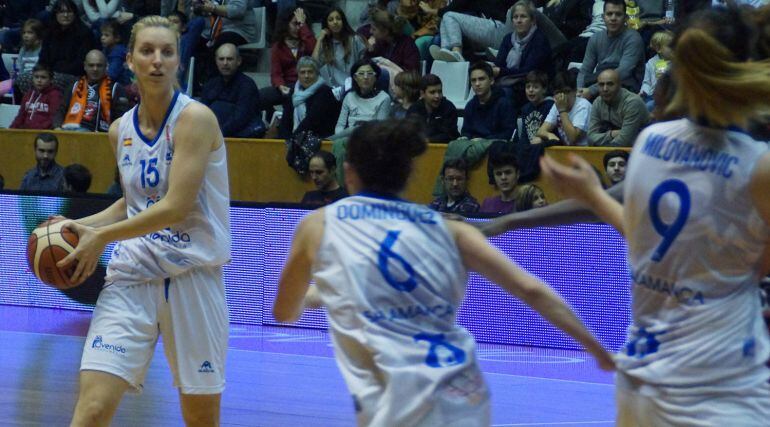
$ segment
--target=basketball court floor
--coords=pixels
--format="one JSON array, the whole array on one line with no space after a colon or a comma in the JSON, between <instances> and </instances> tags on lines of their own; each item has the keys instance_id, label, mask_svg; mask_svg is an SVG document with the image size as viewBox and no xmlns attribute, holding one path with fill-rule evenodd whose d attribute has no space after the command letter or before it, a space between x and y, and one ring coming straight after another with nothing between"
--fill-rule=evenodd
<instances>
[{"instance_id":1,"label":"basketball court floor","mask_svg":"<svg viewBox=\"0 0 770 427\"><path fill-rule=\"evenodd\" d=\"M327 334L323 331L286 327L244 326L232 324L231 328L227 370L227 386L222 403L222 426L326 427L355 425L352 403L336 366ZM62 426L68 424L76 398L79 360L91 312L85 312L0 305L0 426ZM492 390L493 426L610 426L614 424L614 390L612 374L600 371L584 352L485 344L479 344L480 363ZM183 426L169 372L160 343L157 349L142 394L125 396L114 420L114 426Z\"/></svg>"}]
</instances>

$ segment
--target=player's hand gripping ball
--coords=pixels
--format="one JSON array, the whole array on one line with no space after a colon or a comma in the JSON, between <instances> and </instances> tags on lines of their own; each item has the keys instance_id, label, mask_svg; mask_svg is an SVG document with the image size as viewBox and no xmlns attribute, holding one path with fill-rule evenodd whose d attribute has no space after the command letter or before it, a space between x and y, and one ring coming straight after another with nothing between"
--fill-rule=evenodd
<instances>
[{"instance_id":1,"label":"player's hand gripping ball","mask_svg":"<svg viewBox=\"0 0 770 427\"><path fill-rule=\"evenodd\" d=\"M70 264L66 269L61 269L55 264L74 251L78 243L78 236L70 230L62 227L64 218L59 217L41 223L31 234L28 239L27 252L29 267L41 281L55 288L63 290L76 286L69 280L77 264L77 263Z\"/></svg>"}]
</instances>

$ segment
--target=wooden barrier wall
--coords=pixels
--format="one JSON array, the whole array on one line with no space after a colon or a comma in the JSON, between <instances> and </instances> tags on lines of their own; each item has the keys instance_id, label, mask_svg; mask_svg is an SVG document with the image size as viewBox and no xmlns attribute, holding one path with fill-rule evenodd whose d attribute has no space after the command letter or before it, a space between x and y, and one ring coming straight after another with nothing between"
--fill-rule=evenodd
<instances>
[{"instance_id":1,"label":"wooden barrier wall","mask_svg":"<svg viewBox=\"0 0 770 427\"><path fill-rule=\"evenodd\" d=\"M298 202L306 191L313 189L312 181L304 180L289 167L285 160L285 146L283 140L227 139L231 199L235 200L261 202ZM90 169L93 175L91 192L105 192L113 180L116 163L106 135L102 134L56 131L59 142L57 162L64 166L73 163L80 163ZM0 130L0 173L5 177L5 189L18 189L25 171L35 165L33 143L38 131L18 130ZM442 163L445 148L445 144L430 144L426 153L417 160L413 176L405 194L405 198L422 203L430 202L432 189ZM559 160L564 160L568 152L577 152L602 171L602 157L608 149L589 147L551 147L546 152ZM488 184L486 160L471 170L469 190L480 201L495 194L494 188ZM541 178L534 182L543 188L549 201L553 202L560 199L549 184ZM331 150L330 143L324 142L324 149Z\"/></svg>"}]
</instances>

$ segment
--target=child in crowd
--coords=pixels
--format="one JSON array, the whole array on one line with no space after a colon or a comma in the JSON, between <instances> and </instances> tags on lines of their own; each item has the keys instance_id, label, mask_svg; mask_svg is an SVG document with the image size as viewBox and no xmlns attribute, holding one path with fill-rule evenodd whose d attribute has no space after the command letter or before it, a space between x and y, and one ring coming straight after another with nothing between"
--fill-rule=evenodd
<instances>
[{"instance_id":1,"label":"child in crowd","mask_svg":"<svg viewBox=\"0 0 770 427\"><path fill-rule=\"evenodd\" d=\"M517 187L513 194L517 212L521 212L536 208L545 207L548 203L544 191L538 186L534 184L524 184Z\"/></svg>"},{"instance_id":2,"label":"child in crowd","mask_svg":"<svg viewBox=\"0 0 770 427\"><path fill-rule=\"evenodd\" d=\"M517 141L522 144L529 144L536 137L538 132L554 103L553 98L545 96L549 84L547 73L536 70L528 73L525 79L525 94L528 101L521 109L517 122Z\"/></svg>"},{"instance_id":3,"label":"child in crowd","mask_svg":"<svg viewBox=\"0 0 770 427\"><path fill-rule=\"evenodd\" d=\"M101 35L100 39L104 53L107 58L107 74L112 81L125 85L130 84L131 71L125 65L127 50L126 46L123 42L122 28L118 21L114 19L106 19L101 26Z\"/></svg>"},{"instance_id":4,"label":"child in crowd","mask_svg":"<svg viewBox=\"0 0 770 427\"><path fill-rule=\"evenodd\" d=\"M20 109L16 117L11 124L9 128L22 129L53 129L53 120L62 103L62 95L59 89L52 84L53 76L52 70L47 66L43 64L36 64L32 70L32 78L33 88L25 94L22 100Z\"/></svg>"},{"instance_id":5,"label":"child in crowd","mask_svg":"<svg viewBox=\"0 0 770 427\"><path fill-rule=\"evenodd\" d=\"M410 107L420 99L420 90L421 76L415 71L405 71L395 76L393 90L394 99L391 106L391 117L401 119L405 118L406 114Z\"/></svg>"},{"instance_id":6,"label":"child in crowd","mask_svg":"<svg viewBox=\"0 0 770 427\"><path fill-rule=\"evenodd\" d=\"M645 73L641 89L639 95L643 98L647 105L648 111L652 111L654 107L654 103L653 96L657 82L661 75L666 72L669 66L672 52L670 46L673 40L673 33L666 31L661 31L653 34L650 43L650 48L657 53L648 60L645 66Z\"/></svg>"},{"instance_id":7,"label":"child in crowd","mask_svg":"<svg viewBox=\"0 0 770 427\"><path fill-rule=\"evenodd\" d=\"M32 72L33 67L37 64L42 44L45 28L42 22L37 19L27 19L22 26L21 45L17 64L19 73L25 73Z\"/></svg>"},{"instance_id":8,"label":"child in crowd","mask_svg":"<svg viewBox=\"0 0 770 427\"><path fill-rule=\"evenodd\" d=\"M510 151L499 151L489 156L489 162L492 168L495 185L500 194L496 196L487 198L483 201L480 212L502 215L515 212L517 207L514 195L518 181L519 173L519 168L517 160L514 153Z\"/></svg>"},{"instance_id":9,"label":"child in crowd","mask_svg":"<svg viewBox=\"0 0 770 427\"><path fill-rule=\"evenodd\" d=\"M31 73L33 68L38 61L42 43L43 35L45 28L41 21L34 19L29 19L22 24L21 45L17 59L13 68L7 71L9 76L7 80L0 82L0 96L10 92L13 86L13 82L17 75L24 73Z\"/></svg>"}]
</instances>

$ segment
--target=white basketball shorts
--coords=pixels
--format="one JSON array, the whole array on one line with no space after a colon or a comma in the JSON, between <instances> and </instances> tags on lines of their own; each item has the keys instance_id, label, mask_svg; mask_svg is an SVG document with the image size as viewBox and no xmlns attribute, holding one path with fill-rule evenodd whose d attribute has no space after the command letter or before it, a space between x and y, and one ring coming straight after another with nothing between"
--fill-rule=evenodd
<instances>
[{"instance_id":1,"label":"white basketball shorts","mask_svg":"<svg viewBox=\"0 0 770 427\"><path fill-rule=\"evenodd\" d=\"M709 391L704 389L678 390L672 393L657 387L641 384L619 372L616 375L616 402L618 411L616 425L622 427L651 427L668 426L717 427L730 426L753 427L767 426L770 419L770 384L764 382L753 388L742 389L721 390L717 387L709 387Z\"/></svg>"},{"instance_id":2,"label":"white basketball shorts","mask_svg":"<svg viewBox=\"0 0 770 427\"><path fill-rule=\"evenodd\" d=\"M134 392L140 392L159 336L162 335L165 354L173 375L174 385L184 394L219 394L224 390L226 352L228 341L228 315L221 267L196 267L178 276L139 284L107 284L99 295L84 347L80 369L108 372L126 380Z\"/></svg>"}]
</instances>

